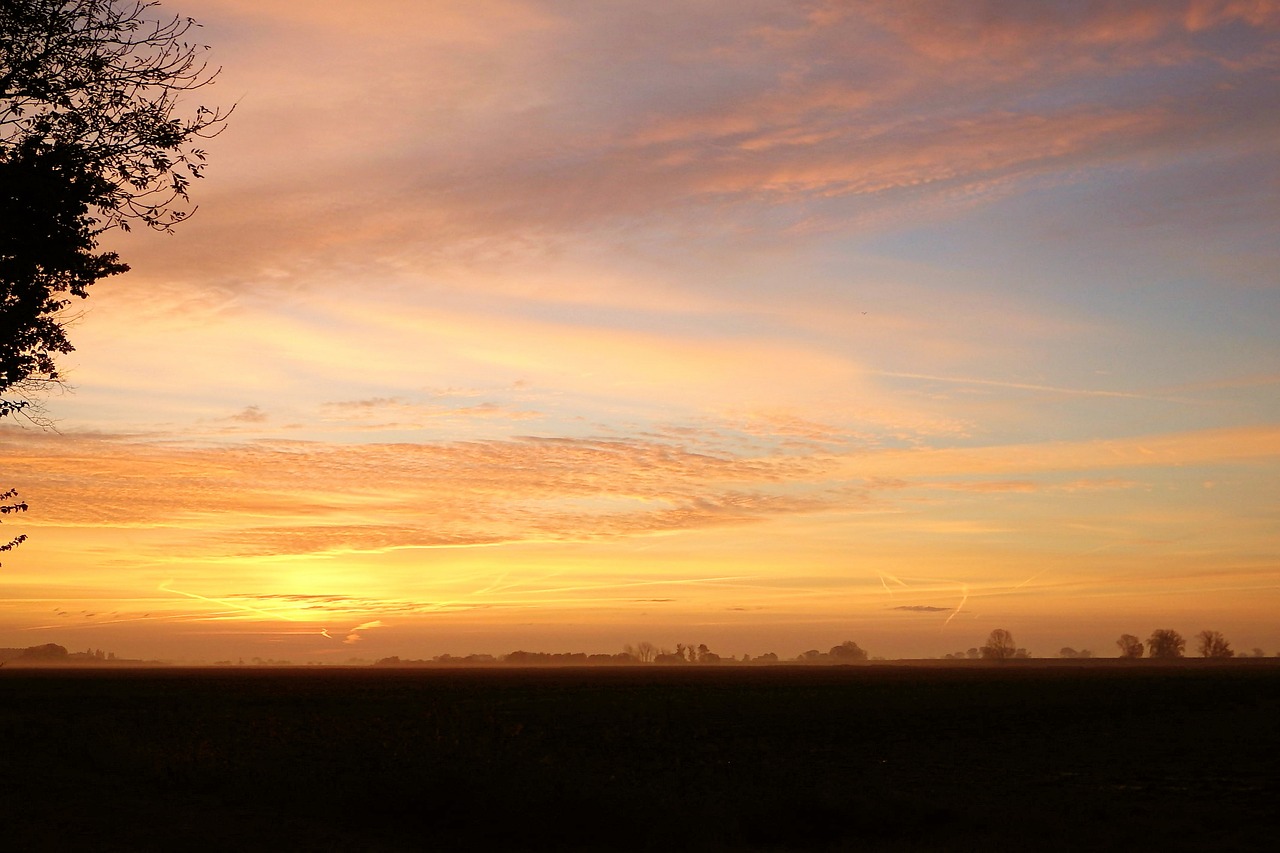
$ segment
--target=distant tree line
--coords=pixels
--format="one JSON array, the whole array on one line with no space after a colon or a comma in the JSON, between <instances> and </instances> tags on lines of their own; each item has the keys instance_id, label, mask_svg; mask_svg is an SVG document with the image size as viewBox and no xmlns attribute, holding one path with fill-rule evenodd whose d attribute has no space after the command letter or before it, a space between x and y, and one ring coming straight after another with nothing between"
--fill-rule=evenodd
<instances>
[{"instance_id":1,"label":"distant tree line","mask_svg":"<svg viewBox=\"0 0 1280 853\"><path fill-rule=\"evenodd\" d=\"M673 651L645 641L627 645L618 653L550 652L514 651L503 655L473 654L462 656L443 654L427 659L410 659L392 656L376 660L376 666L502 666L578 666L673 665L677 666L801 664L834 665L863 663L869 660L868 652L850 639L823 652L813 648L787 660L772 652L753 657L747 653L738 658L714 653L706 644L678 643ZM118 659L114 653L92 648L82 652L70 652L61 645L50 643L23 649L0 649L0 667L8 662L38 664L91 664L101 662L124 664L157 663ZM1156 629L1145 643L1132 634L1123 634L1116 642L1121 658L1175 659L1185 657L1187 642L1176 630ZM948 660L1004 661L1031 658L1027 650L1018 646L1007 629L994 629L983 646L942 656ZM1221 632L1203 630L1194 639L1196 652L1202 657L1223 659L1237 656ZM1062 659L1093 659L1093 651L1063 647L1057 655ZM250 659L257 666L291 666L291 661L257 658ZM1265 658L1264 650L1255 648L1241 657ZM228 659L215 665L233 665ZM369 662L352 660L350 664Z\"/></svg>"},{"instance_id":2,"label":"distant tree line","mask_svg":"<svg viewBox=\"0 0 1280 853\"><path fill-rule=\"evenodd\" d=\"M0 648L0 666L13 661L16 664L22 663L43 664L87 664L113 662L118 662L117 656L112 652L91 648L81 652L69 652L66 647L52 642L24 648Z\"/></svg>"},{"instance_id":3,"label":"distant tree line","mask_svg":"<svg viewBox=\"0 0 1280 853\"><path fill-rule=\"evenodd\" d=\"M621 652L613 654L590 654L579 652L548 653L519 650L504 655L474 654L459 656L444 654L427 659L405 659L395 656L378 659L374 665L389 666L462 665L510 665L515 666L548 665L566 666L581 665L711 665L723 663L764 665L782 662L777 653L769 652L753 657L744 653L741 658L725 657L711 650L706 644L678 643L673 650L644 641L634 644L627 644ZM818 664L844 664L868 661L868 653L851 639L823 652L815 649L804 652L789 661L795 663Z\"/></svg>"},{"instance_id":4,"label":"distant tree line","mask_svg":"<svg viewBox=\"0 0 1280 853\"><path fill-rule=\"evenodd\" d=\"M945 655L944 659L998 660L1018 659L1031 657L1027 650L1016 645L1012 635L1007 629L997 628L991 632L985 644L980 647L972 647L966 651L953 653Z\"/></svg>"},{"instance_id":5,"label":"distant tree line","mask_svg":"<svg viewBox=\"0 0 1280 853\"><path fill-rule=\"evenodd\" d=\"M472 654L464 656L445 654L428 659L404 659L394 656L377 660L375 665L392 666L454 665L686 665L799 663L804 664L846 664L866 662L870 655L855 642L848 640L824 652L812 648L792 658L784 659L771 652L755 656L725 657L712 651L706 644L679 643L671 650L646 641L625 645L621 652L613 654L559 653L516 651L504 655ZM1145 643L1134 635L1124 634L1116 642L1121 658L1141 658L1145 655L1155 659L1182 658L1185 654L1187 642L1176 630L1156 629ZM1009 630L998 628L992 631L983 645L944 655L945 660L972 660L1001 661L1032 658L1026 648L1018 646ZM1220 632L1205 630L1194 637L1199 656L1207 658L1230 658L1236 654ZM1057 652L1060 659L1093 659L1092 650L1064 647ZM1254 648L1251 657L1265 657L1263 649Z\"/></svg>"},{"instance_id":6,"label":"distant tree line","mask_svg":"<svg viewBox=\"0 0 1280 853\"><path fill-rule=\"evenodd\" d=\"M1123 634L1115 641L1121 658L1137 659L1145 656L1156 659L1169 659L1185 657L1187 641L1178 631L1170 629L1155 629L1145 643L1133 634ZM1026 649L1017 647L1010 632L1000 627L992 631L984 645L945 655L943 659L1002 660L1031 657ZM1225 637L1219 631L1203 630L1194 638L1197 655L1206 658L1230 658L1236 654ZM1094 657L1094 653L1087 649L1077 650L1071 647L1062 647L1057 655L1061 658L1074 659L1086 659ZM1252 657L1265 657L1265 652L1259 648L1253 648Z\"/></svg>"},{"instance_id":7,"label":"distant tree line","mask_svg":"<svg viewBox=\"0 0 1280 853\"><path fill-rule=\"evenodd\" d=\"M1159 659L1183 658L1188 642L1178 631L1171 629L1155 629L1146 641L1146 652L1149 657ZM1200 657L1208 658L1228 658L1236 656L1228 641L1220 632L1212 630L1204 630L1195 636L1196 649ZM1143 642L1132 634L1123 634L1117 639L1116 644L1120 651L1120 658L1142 658L1144 651ZM1260 657L1264 655L1261 649L1254 649L1254 656Z\"/></svg>"}]
</instances>

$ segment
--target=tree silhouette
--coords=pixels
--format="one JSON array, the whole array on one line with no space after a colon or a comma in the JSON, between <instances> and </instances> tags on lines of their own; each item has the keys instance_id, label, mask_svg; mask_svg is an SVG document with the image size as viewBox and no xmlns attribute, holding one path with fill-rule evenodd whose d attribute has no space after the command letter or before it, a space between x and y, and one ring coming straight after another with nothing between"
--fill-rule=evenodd
<instances>
[{"instance_id":1,"label":"tree silhouette","mask_svg":"<svg viewBox=\"0 0 1280 853\"><path fill-rule=\"evenodd\" d=\"M1230 647L1229 643L1219 631L1203 630L1197 636L1197 648L1201 656L1207 658L1226 658L1233 657L1235 653Z\"/></svg>"},{"instance_id":2,"label":"tree silhouette","mask_svg":"<svg viewBox=\"0 0 1280 853\"><path fill-rule=\"evenodd\" d=\"M128 230L134 221L165 232L188 216L190 182L201 177L206 154L197 143L221 131L229 112L198 105L189 116L179 115L179 97L211 84L218 74L199 59L207 47L187 41L197 24L189 18L153 19L156 2L105 0L28 0L0 5L0 220L5 225L0 240L0 394L17 393L3 404L3 414L22 412L43 383L59 381L54 358L72 350L65 333L63 312L72 296L83 298L94 281L128 270L115 253L96 253L98 235L112 226Z\"/></svg>"},{"instance_id":3,"label":"tree silhouette","mask_svg":"<svg viewBox=\"0 0 1280 853\"><path fill-rule=\"evenodd\" d=\"M1136 636L1129 634L1123 634L1116 640L1116 644L1120 651L1120 658L1130 658L1134 659L1143 657L1144 649L1142 641Z\"/></svg>"},{"instance_id":4,"label":"tree silhouette","mask_svg":"<svg viewBox=\"0 0 1280 853\"><path fill-rule=\"evenodd\" d=\"M628 644L624 646L623 652L633 658L638 662L645 663L653 662L658 653L658 649L653 643L646 641L642 641L634 645Z\"/></svg>"},{"instance_id":5,"label":"tree silhouette","mask_svg":"<svg viewBox=\"0 0 1280 853\"><path fill-rule=\"evenodd\" d=\"M186 217L190 180L201 177L205 155L196 142L219 132L230 112L198 105L189 116L179 115L179 97L212 84L219 73L200 58L208 47L190 40L199 26L191 17L156 17L160 3L149 0L28 0L0 5L0 124L5 148L28 144L69 146L82 154L86 168L103 182L93 203L103 213L107 227L139 221L152 228L166 231Z\"/></svg>"},{"instance_id":6,"label":"tree silhouette","mask_svg":"<svg viewBox=\"0 0 1280 853\"><path fill-rule=\"evenodd\" d=\"M1149 637L1147 643L1149 656L1153 658L1179 658L1183 656L1186 644L1184 639L1176 630L1168 629L1156 629Z\"/></svg>"},{"instance_id":7,"label":"tree silhouette","mask_svg":"<svg viewBox=\"0 0 1280 853\"><path fill-rule=\"evenodd\" d=\"M4 515L27 511L28 507L26 503L18 500L16 490L11 489L0 494L0 514ZM21 544L26 538L26 534L20 534L4 542L0 542L0 552L7 552Z\"/></svg>"},{"instance_id":8,"label":"tree silhouette","mask_svg":"<svg viewBox=\"0 0 1280 853\"><path fill-rule=\"evenodd\" d=\"M986 643L980 650L983 659L1002 660L1013 658L1017 652L1016 645L1010 632L998 627L991 632Z\"/></svg>"},{"instance_id":9,"label":"tree silhouette","mask_svg":"<svg viewBox=\"0 0 1280 853\"><path fill-rule=\"evenodd\" d=\"M87 297L87 288L99 279L128 270L115 253L96 253L97 227L89 208L104 191L105 181L88 170L80 151L64 143L46 144L24 139L18 146L0 148L0 244L0 394L13 390L21 398L5 403L0 416L22 414L31 403L30 395L45 383L59 381L54 357L73 349L66 336L63 315L70 296Z\"/></svg>"},{"instance_id":10,"label":"tree silhouette","mask_svg":"<svg viewBox=\"0 0 1280 853\"><path fill-rule=\"evenodd\" d=\"M848 640L841 644L832 648L828 654L831 659L844 663L866 661L868 657L868 653L859 647L857 643L851 640Z\"/></svg>"}]
</instances>

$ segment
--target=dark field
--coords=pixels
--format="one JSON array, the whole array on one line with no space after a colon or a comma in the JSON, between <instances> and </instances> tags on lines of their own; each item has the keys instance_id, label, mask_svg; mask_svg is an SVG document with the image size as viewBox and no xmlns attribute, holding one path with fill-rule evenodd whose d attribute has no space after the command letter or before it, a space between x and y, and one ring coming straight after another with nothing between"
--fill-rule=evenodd
<instances>
[{"instance_id":1,"label":"dark field","mask_svg":"<svg viewBox=\"0 0 1280 853\"><path fill-rule=\"evenodd\" d=\"M214 670L0 670L0 848L18 850L444 850L460 849L1056 850L1280 850L1280 666L1242 661L1226 666L1121 666L638 668L520 670L252 669Z\"/></svg>"}]
</instances>

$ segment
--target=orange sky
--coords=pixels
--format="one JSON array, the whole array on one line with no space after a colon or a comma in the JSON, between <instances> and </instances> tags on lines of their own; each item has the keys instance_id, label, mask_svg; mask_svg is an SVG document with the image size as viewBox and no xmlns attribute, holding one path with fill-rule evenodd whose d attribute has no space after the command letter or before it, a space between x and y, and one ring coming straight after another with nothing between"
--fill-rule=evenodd
<instances>
[{"instance_id":1,"label":"orange sky","mask_svg":"<svg viewBox=\"0 0 1280 853\"><path fill-rule=\"evenodd\" d=\"M18 487L32 510L3 528L30 536L0 567L0 648L54 642L136 658L328 660L526 650L612 652L633 641L706 643L722 655L795 654L853 639L876 656L934 656L979 645L995 626L1041 656L1067 645L1111 656L1119 632L1222 630L1239 650L1280 651L1280 281L1280 114L1280 3L1261 2L968 3L632 3L373 0L364 4L174 0L161 8L198 18L223 74L208 98L238 105L227 132L213 142L197 215L175 235L109 235L134 271L99 284L72 328L71 392L45 401L58 430L0 429L1 488Z\"/></svg>"}]
</instances>

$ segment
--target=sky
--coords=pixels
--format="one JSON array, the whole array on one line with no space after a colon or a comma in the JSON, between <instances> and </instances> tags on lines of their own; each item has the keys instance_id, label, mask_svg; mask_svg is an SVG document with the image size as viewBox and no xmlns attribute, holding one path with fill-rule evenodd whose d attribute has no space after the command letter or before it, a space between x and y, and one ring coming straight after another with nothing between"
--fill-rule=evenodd
<instances>
[{"instance_id":1,"label":"sky","mask_svg":"<svg viewBox=\"0 0 1280 853\"><path fill-rule=\"evenodd\" d=\"M495 0L369 0L363 4L246 0L167 0L160 10L196 17L221 77L189 102L236 106L193 196L199 211L174 234L104 234L133 271L98 283L69 320L75 351L62 361L72 389L44 401L54 430L7 424L0 432L0 487L17 487L31 509L2 528L30 536L0 566L0 648L51 642L141 659L323 661L534 651L618 652L626 642L703 643L722 655L795 654L852 639L876 657L934 657L980 645L999 626L1036 656L1068 646L1112 657L1119 633L1222 631L1238 651L1280 649L1280 3L1269 0L878 2Z\"/></svg>"}]
</instances>

